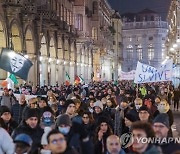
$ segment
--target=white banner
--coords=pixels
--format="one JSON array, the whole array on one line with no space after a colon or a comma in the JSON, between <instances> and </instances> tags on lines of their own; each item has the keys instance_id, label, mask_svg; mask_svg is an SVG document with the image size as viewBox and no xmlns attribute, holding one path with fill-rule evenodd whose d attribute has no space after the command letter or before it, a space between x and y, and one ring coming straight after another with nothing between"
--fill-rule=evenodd
<instances>
[{"instance_id":1,"label":"white banner","mask_svg":"<svg viewBox=\"0 0 180 154\"><path fill-rule=\"evenodd\" d=\"M135 75L134 83L141 83L154 82L167 81L171 81L172 79L172 72L173 64L172 60L167 60L165 64L164 64L158 69L155 68L151 66L138 62Z\"/></svg>"},{"instance_id":2,"label":"white banner","mask_svg":"<svg viewBox=\"0 0 180 154\"><path fill-rule=\"evenodd\" d=\"M135 70L133 70L129 72L125 72L121 71L119 76L119 80L134 80L135 76Z\"/></svg>"}]
</instances>

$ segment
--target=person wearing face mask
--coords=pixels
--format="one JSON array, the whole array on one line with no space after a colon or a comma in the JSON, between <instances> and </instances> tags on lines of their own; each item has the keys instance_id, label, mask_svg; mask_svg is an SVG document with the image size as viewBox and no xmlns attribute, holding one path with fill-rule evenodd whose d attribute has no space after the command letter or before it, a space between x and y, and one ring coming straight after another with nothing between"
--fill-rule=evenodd
<instances>
[{"instance_id":1,"label":"person wearing face mask","mask_svg":"<svg viewBox=\"0 0 180 154\"><path fill-rule=\"evenodd\" d=\"M170 108L169 104L166 100L162 99L157 108L158 108L158 110L156 116L160 114L161 113L167 113L167 114L169 118L169 122L170 128L168 134L169 137L173 136L172 135L172 131L171 127L174 121L173 113L172 112Z\"/></svg>"},{"instance_id":2,"label":"person wearing face mask","mask_svg":"<svg viewBox=\"0 0 180 154\"><path fill-rule=\"evenodd\" d=\"M93 154L93 147L92 142L88 135L87 131L84 129L83 125L80 124L76 122L72 122L68 114L63 114L57 118L56 123L57 128L61 134L62 133L64 135L67 141L67 143L70 147L74 147L79 153L86 154Z\"/></svg>"},{"instance_id":3,"label":"person wearing face mask","mask_svg":"<svg viewBox=\"0 0 180 154\"><path fill-rule=\"evenodd\" d=\"M143 102L141 98L136 98L134 101L134 105L133 109L132 109L128 112L132 115L133 115L134 118L135 116L136 121L139 120L139 116L138 112L140 108L143 104Z\"/></svg>"}]
</instances>

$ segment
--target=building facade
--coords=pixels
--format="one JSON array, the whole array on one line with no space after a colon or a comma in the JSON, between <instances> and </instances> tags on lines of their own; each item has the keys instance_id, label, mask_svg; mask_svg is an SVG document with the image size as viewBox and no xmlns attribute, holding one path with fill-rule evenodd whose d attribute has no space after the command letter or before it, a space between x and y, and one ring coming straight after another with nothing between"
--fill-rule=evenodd
<instances>
[{"instance_id":1,"label":"building facade","mask_svg":"<svg viewBox=\"0 0 180 154\"><path fill-rule=\"evenodd\" d=\"M177 86L180 84L180 1L176 0L172 0L170 6L168 13L167 19L168 23L168 34L166 42L167 52L167 58L172 58L175 64L173 70L174 70L173 81L176 87Z\"/></svg>"},{"instance_id":2,"label":"building facade","mask_svg":"<svg viewBox=\"0 0 180 154\"><path fill-rule=\"evenodd\" d=\"M71 83L74 83L75 75L80 75L87 82L91 81L94 74L94 80L100 80L104 65L103 67L102 59L106 60L105 56L107 55L112 47L112 33L108 27L110 27L112 23L111 18L113 12L106 0L27 0L0 0L0 48L5 47L5 48L9 47L13 48L16 52L19 52L25 55L32 61L33 65L30 70L27 82L36 85L38 84L43 85L49 85L62 84L65 80L65 74L68 73L71 78ZM0 80L4 80L8 76L7 72L0 70ZM20 83L24 82L19 79ZM105 77L109 75L105 73ZM111 61L108 58L109 64ZM111 79L108 76L107 79ZM110 67L111 64L107 65Z\"/></svg>"},{"instance_id":3,"label":"building facade","mask_svg":"<svg viewBox=\"0 0 180 154\"><path fill-rule=\"evenodd\" d=\"M115 63L113 63L114 69L114 80L118 80L118 78L122 69L123 56L122 52L123 50L123 46L122 41L123 43L122 36L122 24L123 26L122 21L120 15L118 12L114 12L113 16L112 17L112 25L114 28L115 32L113 38L113 46L114 58L113 62Z\"/></svg>"},{"instance_id":4,"label":"building facade","mask_svg":"<svg viewBox=\"0 0 180 154\"><path fill-rule=\"evenodd\" d=\"M123 58L124 58L122 70L127 72L136 69L137 63L139 61L146 64L156 67L159 67L161 64L166 55L165 47L165 43L167 34L168 27L167 26L167 22L161 20L161 17L155 12L151 10L147 9L137 13L130 13L122 15L123 19Z\"/></svg>"}]
</instances>

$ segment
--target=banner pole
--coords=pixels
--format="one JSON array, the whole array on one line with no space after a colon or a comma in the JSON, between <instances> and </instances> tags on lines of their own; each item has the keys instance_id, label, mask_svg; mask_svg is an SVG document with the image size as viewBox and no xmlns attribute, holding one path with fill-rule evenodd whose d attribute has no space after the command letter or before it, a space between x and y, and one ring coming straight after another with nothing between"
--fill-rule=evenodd
<instances>
[{"instance_id":1,"label":"banner pole","mask_svg":"<svg viewBox=\"0 0 180 154\"><path fill-rule=\"evenodd\" d=\"M139 85L137 82L136 94L136 98L138 98Z\"/></svg>"}]
</instances>

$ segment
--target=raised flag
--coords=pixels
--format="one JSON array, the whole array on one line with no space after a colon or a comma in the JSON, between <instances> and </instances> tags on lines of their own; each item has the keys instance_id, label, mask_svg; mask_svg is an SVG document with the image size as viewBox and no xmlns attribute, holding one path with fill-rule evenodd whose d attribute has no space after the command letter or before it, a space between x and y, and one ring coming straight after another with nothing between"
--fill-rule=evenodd
<instances>
[{"instance_id":1,"label":"raised flag","mask_svg":"<svg viewBox=\"0 0 180 154\"><path fill-rule=\"evenodd\" d=\"M84 79L80 76L79 75L80 83L84 82Z\"/></svg>"},{"instance_id":2,"label":"raised flag","mask_svg":"<svg viewBox=\"0 0 180 154\"><path fill-rule=\"evenodd\" d=\"M15 75L14 74L10 74L10 76L8 77L15 85L19 83L18 82Z\"/></svg>"},{"instance_id":3,"label":"raised flag","mask_svg":"<svg viewBox=\"0 0 180 154\"><path fill-rule=\"evenodd\" d=\"M65 79L66 79L65 83L67 86L70 85L70 77L68 73L66 71Z\"/></svg>"},{"instance_id":4,"label":"raised flag","mask_svg":"<svg viewBox=\"0 0 180 154\"><path fill-rule=\"evenodd\" d=\"M30 69L33 64L32 63L29 59L27 59L22 55L10 49L6 48L2 48L2 51L0 57L0 68L15 75L16 76L17 76L24 80L27 80L28 74Z\"/></svg>"}]
</instances>

